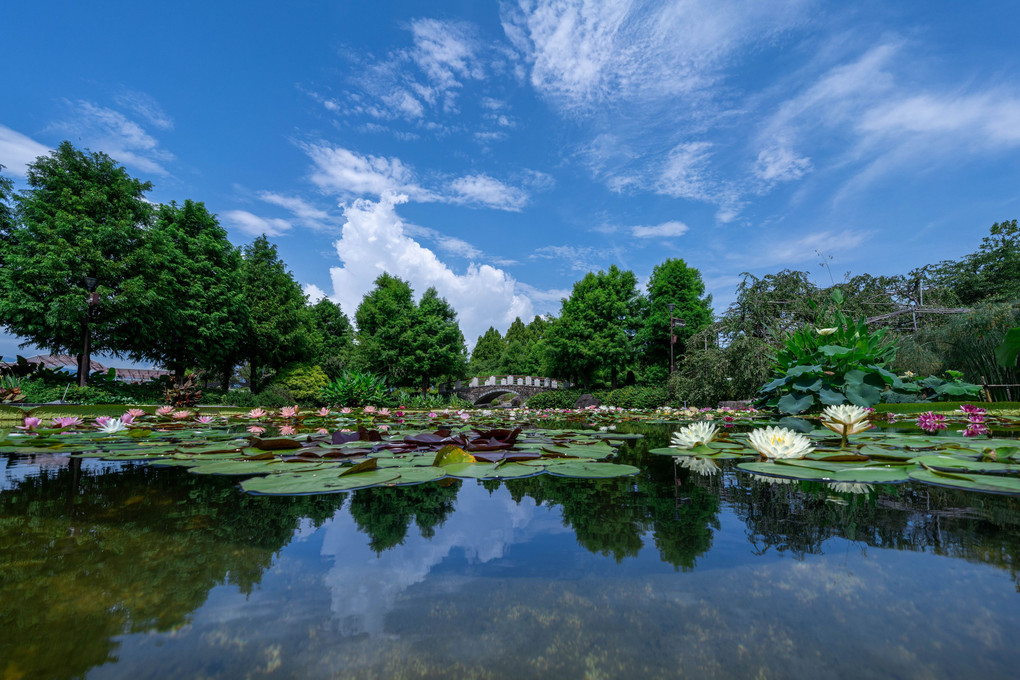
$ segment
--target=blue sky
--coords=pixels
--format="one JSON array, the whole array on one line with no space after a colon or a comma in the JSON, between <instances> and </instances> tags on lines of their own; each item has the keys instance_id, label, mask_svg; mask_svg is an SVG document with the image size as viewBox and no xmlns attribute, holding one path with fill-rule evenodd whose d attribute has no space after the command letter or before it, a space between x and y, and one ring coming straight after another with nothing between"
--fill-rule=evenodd
<instances>
[{"instance_id":1,"label":"blue sky","mask_svg":"<svg viewBox=\"0 0 1020 680\"><path fill-rule=\"evenodd\" d=\"M616 265L634 271L643 285L655 264L677 256L701 271L718 313L732 300L740 274L803 268L827 284L826 258L837 280L845 273L893 274L974 251L992 223L1020 214L1020 53L1015 44L1020 9L1015 2L859 2L702 0L667 2L528 0L500 2L99 2L2 3L0 26L6 69L0 100L0 162L21 187L26 163L64 140L112 155L137 177L153 181L152 201L203 200L240 245L265 232L310 296L330 295L350 315L382 270L409 280L418 295L432 284L455 306L469 344L491 324L504 331L515 316L558 312L559 301L585 272ZM12 355L18 341L0 336L0 354Z\"/></svg>"}]
</instances>

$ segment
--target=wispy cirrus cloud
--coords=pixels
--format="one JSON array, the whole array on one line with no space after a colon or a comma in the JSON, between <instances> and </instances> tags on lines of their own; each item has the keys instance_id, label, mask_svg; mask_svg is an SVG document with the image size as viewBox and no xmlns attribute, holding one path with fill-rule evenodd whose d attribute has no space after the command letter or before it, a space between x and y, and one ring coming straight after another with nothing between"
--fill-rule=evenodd
<instances>
[{"instance_id":1,"label":"wispy cirrus cloud","mask_svg":"<svg viewBox=\"0 0 1020 680\"><path fill-rule=\"evenodd\" d=\"M120 111L87 101L80 100L76 102L65 102L71 110L71 116L51 125L49 131L71 138L80 138L84 146L94 151L102 151L124 165L145 172L165 177L170 174L165 165L175 159L174 155L161 147L159 141L147 132L144 127Z\"/></svg>"},{"instance_id":2,"label":"wispy cirrus cloud","mask_svg":"<svg viewBox=\"0 0 1020 680\"><path fill-rule=\"evenodd\" d=\"M48 147L25 135L3 125L0 125L0 162L5 166L4 173L9 173L19 176L25 176L28 164L32 163L40 156L46 155L51 151Z\"/></svg>"}]
</instances>

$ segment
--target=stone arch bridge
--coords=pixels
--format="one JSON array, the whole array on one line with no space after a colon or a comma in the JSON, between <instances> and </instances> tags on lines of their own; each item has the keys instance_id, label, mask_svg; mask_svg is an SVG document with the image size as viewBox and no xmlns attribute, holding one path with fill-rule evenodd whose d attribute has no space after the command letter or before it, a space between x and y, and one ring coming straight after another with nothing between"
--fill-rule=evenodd
<instances>
[{"instance_id":1,"label":"stone arch bridge","mask_svg":"<svg viewBox=\"0 0 1020 680\"><path fill-rule=\"evenodd\" d=\"M506 375L500 376L476 377L451 383L445 383L439 386L440 392L444 394L454 393L459 397L475 404L487 403L498 397L508 394L512 394L526 399L539 393L559 389L568 389L571 385L565 381L543 377Z\"/></svg>"}]
</instances>

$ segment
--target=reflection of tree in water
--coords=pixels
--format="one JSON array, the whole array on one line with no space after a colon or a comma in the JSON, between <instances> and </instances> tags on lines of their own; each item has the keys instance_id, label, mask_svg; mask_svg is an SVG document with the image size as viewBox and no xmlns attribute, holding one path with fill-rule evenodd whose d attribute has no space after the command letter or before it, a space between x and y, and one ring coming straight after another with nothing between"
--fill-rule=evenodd
<instances>
[{"instance_id":1,"label":"reflection of tree in water","mask_svg":"<svg viewBox=\"0 0 1020 680\"><path fill-rule=\"evenodd\" d=\"M115 636L154 629L166 632L187 623L190 613L203 604L212 588L225 582L249 594L271 564L274 554L289 542L302 517L320 523L333 515L343 502L343 496L259 497L238 493L235 479L193 475L181 469L159 470L146 465L128 465L118 472L87 472L74 460L68 468L46 469L0 493L0 631L0 676L81 677L91 668L116 659Z\"/></svg>"},{"instance_id":2,"label":"reflection of tree in water","mask_svg":"<svg viewBox=\"0 0 1020 680\"><path fill-rule=\"evenodd\" d=\"M363 489L353 494L349 510L359 529L370 537L369 545L377 554L402 544L413 519L425 539L434 537L436 527L441 525L454 509L456 496L460 486L460 482L443 482L406 486Z\"/></svg>"},{"instance_id":3,"label":"reflection of tree in water","mask_svg":"<svg viewBox=\"0 0 1020 680\"><path fill-rule=\"evenodd\" d=\"M908 484L882 486L879 493L852 495L835 494L825 484L806 482L785 484L754 480L748 475L737 472L740 483L726 486L724 495L747 525L749 541L761 552L773 549L798 556L823 553L825 540L838 537L874 547L932 553L995 565L1009 571L1020 590L1016 556L1020 555L1020 498Z\"/></svg>"}]
</instances>

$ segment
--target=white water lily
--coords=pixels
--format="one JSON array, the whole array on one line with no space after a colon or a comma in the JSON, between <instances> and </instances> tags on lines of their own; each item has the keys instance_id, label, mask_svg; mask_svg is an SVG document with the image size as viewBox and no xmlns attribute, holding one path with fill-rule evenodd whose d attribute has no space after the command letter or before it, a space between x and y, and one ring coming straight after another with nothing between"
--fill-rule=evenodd
<instances>
[{"instance_id":1,"label":"white water lily","mask_svg":"<svg viewBox=\"0 0 1020 680\"><path fill-rule=\"evenodd\" d=\"M854 405L833 405L825 408L821 416L821 423L830 430L844 437L848 435L860 433L870 429L871 425L868 419L870 413L867 409Z\"/></svg>"},{"instance_id":2,"label":"white water lily","mask_svg":"<svg viewBox=\"0 0 1020 680\"><path fill-rule=\"evenodd\" d=\"M682 428L673 434L670 446L674 448L690 449L698 445L703 445L707 444L713 440L718 431L718 426L712 423L706 422L697 422Z\"/></svg>"},{"instance_id":3,"label":"white water lily","mask_svg":"<svg viewBox=\"0 0 1020 680\"><path fill-rule=\"evenodd\" d=\"M680 462L681 467L701 475L710 476L718 473L720 469L716 462L709 458L691 455L678 456L673 459Z\"/></svg>"},{"instance_id":4,"label":"white water lily","mask_svg":"<svg viewBox=\"0 0 1020 680\"><path fill-rule=\"evenodd\" d=\"M99 431L105 434L113 434L127 429L127 426L121 419L115 418L107 421L99 427Z\"/></svg>"},{"instance_id":5,"label":"white water lily","mask_svg":"<svg viewBox=\"0 0 1020 680\"><path fill-rule=\"evenodd\" d=\"M755 430L749 434L749 442L752 447L765 457L772 459L785 459L802 458L812 451L813 447L810 440L803 435L786 428L770 427Z\"/></svg>"}]
</instances>

